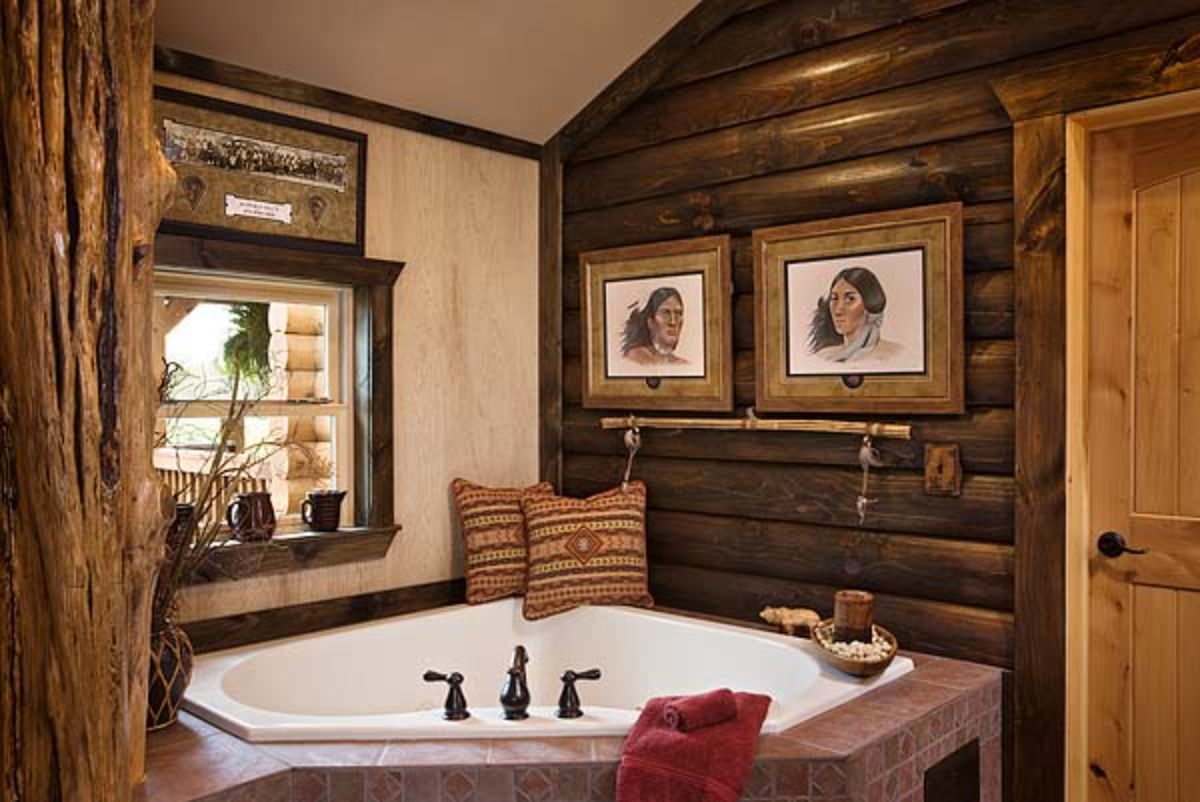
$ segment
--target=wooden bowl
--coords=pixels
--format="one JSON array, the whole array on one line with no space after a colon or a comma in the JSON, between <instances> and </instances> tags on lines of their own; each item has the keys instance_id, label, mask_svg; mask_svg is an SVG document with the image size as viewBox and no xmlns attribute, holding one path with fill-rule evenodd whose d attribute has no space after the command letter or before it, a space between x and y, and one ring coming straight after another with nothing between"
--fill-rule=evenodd
<instances>
[{"instance_id":1,"label":"wooden bowl","mask_svg":"<svg viewBox=\"0 0 1200 802\"><path fill-rule=\"evenodd\" d=\"M826 662L839 670L856 677L867 678L880 674L891 664L898 651L898 643L894 635L876 623L875 628L890 645L889 653L884 657L873 661L851 659L835 654L825 643L833 641L833 619L824 619L814 628L812 642L818 647L820 655Z\"/></svg>"}]
</instances>

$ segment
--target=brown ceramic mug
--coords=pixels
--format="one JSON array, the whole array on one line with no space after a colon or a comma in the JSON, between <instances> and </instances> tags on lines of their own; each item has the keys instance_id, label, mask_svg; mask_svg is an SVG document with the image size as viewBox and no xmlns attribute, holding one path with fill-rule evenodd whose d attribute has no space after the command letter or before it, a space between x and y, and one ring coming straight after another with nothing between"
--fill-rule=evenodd
<instances>
[{"instance_id":1,"label":"brown ceramic mug","mask_svg":"<svg viewBox=\"0 0 1200 802\"><path fill-rule=\"evenodd\" d=\"M270 493L261 491L240 493L226 510L226 519L233 537L244 542L269 540L274 534L276 521Z\"/></svg>"},{"instance_id":2,"label":"brown ceramic mug","mask_svg":"<svg viewBox=\"0 0 1200 802\"><path fill-rule=\"evenodd\" d=\"M314 490L308 492L301 506L301 516L304 523L314 531L328 532L337 530L340 522L340 508L347 491L343 490Z\"/></svg>"}]
</instances>

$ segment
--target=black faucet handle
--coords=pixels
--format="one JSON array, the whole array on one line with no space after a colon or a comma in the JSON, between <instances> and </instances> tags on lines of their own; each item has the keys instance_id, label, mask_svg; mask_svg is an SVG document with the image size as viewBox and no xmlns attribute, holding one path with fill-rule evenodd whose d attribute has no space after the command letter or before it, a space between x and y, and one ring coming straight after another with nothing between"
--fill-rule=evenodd
<instances>
[{"instance_id":1,"label":"black faucet handle","mask_svg":"<svg viewBox=\"0 0 1200 802\"><path fill-rule=\"evenodd\" d=\"M580 699L574 683L578 680L597 680L601 678L601 671L598 667L584 671L566 670L561 677L563 688L559 698L557 716L561 718L577 718L582 716L583 712L580 705Z\"/></svg>"},{"instance_id":2,"label":"black faucet handle","mask_svg":"<svg viewBox=\"0 0 1200 802\"><path fill-rule=\"evenodd\" d=\"M570 675L571 681L578 680L599 680L601 677L601 671L598 667L584 671L567 670L564 674L562 678L564 682L568 681L568 675Z\"/></svg>"},{"instance_id":3,"label":"black faucet handle","mask_svg":"<svg viewBox=\"0 0 1200 802\"><path fill-rule=\"evenodd\" d=\"M463 720L470 717L465 696L461 687L465 677L460 672L453 672L449 674L429 670L424 673L423 678L426 682L438 682L443 681L448 683L449 689L444 705L444 718L453 721Z\"/></svg>"}]
</instances>

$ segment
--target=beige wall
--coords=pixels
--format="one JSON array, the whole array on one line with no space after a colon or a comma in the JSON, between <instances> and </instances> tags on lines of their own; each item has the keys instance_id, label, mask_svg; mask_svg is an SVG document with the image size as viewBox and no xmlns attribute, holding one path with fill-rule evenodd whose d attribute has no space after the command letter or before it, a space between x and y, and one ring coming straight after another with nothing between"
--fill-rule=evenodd
<instances>
[{"instance_id":1,"label":"beige wall","mask_svg":"<svg viewBox=\"0 0 1200 802\"><path fill-rule=\"evenodd\" d=\"M535 162L332 113L162 74L158 83L366 132L369 138L366 213L366 255L408 262L395 290L395 360L396 511L404 530L384 560L190 588L183 598L183 618L193 620L447 579L462 574L461 550L452 523L448 484L458 474L486 483L531 484L537 476L537 166Z\"/></svg>"}]
</instances>

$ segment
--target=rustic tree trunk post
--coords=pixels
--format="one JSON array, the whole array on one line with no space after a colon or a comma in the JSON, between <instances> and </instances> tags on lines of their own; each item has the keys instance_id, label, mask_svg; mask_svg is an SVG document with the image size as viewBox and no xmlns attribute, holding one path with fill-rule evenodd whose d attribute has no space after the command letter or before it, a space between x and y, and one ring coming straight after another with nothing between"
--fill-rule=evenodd
<instances>
[{"instance_id":1,"label":"rustic tree trunk post","mask_svg":"<svg viewBox=\"0 0 1200 802\"><path fill-rule=\"evenodd\" d=\"M173 176L153 137L151 104L153 0L22 3L0 0L0 249L0 736L0 798L10 800L126 801L141 773L150 602L166 519L163 495L154 477L151 456L155 401L150 336L153 238Z\"/></svg>"}]
</instances>

